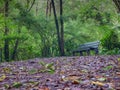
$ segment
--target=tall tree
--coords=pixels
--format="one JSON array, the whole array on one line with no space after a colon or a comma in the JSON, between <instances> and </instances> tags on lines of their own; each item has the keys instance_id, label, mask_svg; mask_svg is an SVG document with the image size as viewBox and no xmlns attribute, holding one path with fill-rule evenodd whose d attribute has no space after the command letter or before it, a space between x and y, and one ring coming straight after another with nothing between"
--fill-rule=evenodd
<instances>
[{"instance_id":1,"label":"tall tree","mask_svg":"<svg viewBox=\"0 0 120 90\"><path fill-rule=\"evenodd\" d=\"M63 25L63 20L62 15L63 11L62 4L62 0L60 0L60 19L61 29L59 29L59 25L57 16L56 11L54 0L51 0L52 5L53 9L54 16L55 20L56 27L58 40L59 51L61 56L64 56L64 38Z\"/></svg>"},{"instance_id":2,"label":"tall tree","mask_svg":"<svg viewBox=\"0 0 120 90\"><path fill-rule=\"evenodd\" d=\"M19 38L17 38L15 42L14 48L12 53L11 58L13 60L15 60L17 55L17 51L19 44ZM19 24L18 29L18 34L22 33L21 32L21 30L19 29L21 29Z\"/></svg>"},{"instance_id":3,"label":"tall tree","mask_svg":"<svg viewBox=\"0 0 120 90\"><path fill-rule=\"evenodd\" d=\"M60 53L61 53L61 43L60 36L59 25L57 17L56 10L54 2L54 0L51 0L52 5L53 9L54 16L55 20L56 27L58 40L58 44Z\"/></svg>"},{"instance_id":4,"label":"tall tree","mask_svg":"<svg viewBox=\"0 0 120 90\"><path fill-rule=\"evenodd\" d=\"M113 1L115 4L117 8L119 13L120 13L120 0L113 0Z\"/></svg>"},{"instance_id":5,"label":"tall tree","mask_svg":"<svg viewBox=\"0 0 120 90\"><path fill-rule=\"evenodd\" d=\"M20 39L19 38L16 38L15 45L14 46L13 52L12 51L11 58L12 60L15 60L17 55L17 50L19 45L19 41ZM26 6L27 6L27 8L24 13L26 16L31 10L32 9L34 4L35 4L35 0L31 0L31 3L30 3L30 0L27 0L27 3ZM21 30L20 31L22 24L21 22L18 23L18 34L20 34L21 33ZM22 17L23 11L25 10L21 8L21 9L19 9L21 14L20 15ZM19 4L20 6L23 7ZM31 5L30 4L31 4Z\"/></svg>"},{"instance_id":6,"label":"tall tree","mask_svg":"<svg viewBox=\"0 0 120 90\"><path fill-rule=\"evenodd\" d=\"M60 0L60 19L61 31L61 56L64 56L65 55L64 48L64 29L63 16L63 4L62 0Z\"/></svg>"},{"instance_id":7,"label":"tall tree","mask_svg":"<svg viewBox=\"0 0 120 90\"><path fill-rule=\"evenodd\" d=\"M5 21L5 28L4 35L7 36L9 32L9 29L7 25L7 21L9 13L9 0L5 0L4 3L5 1L5 6L4 7L5 11L4 9ZM4 42L4 56L6 61L9 61L9 40L6 38Z\"/></svg>"},{"instance_id":8,"label":"tall tree","mask_svg":"<svg viewBox=\"0 0 120 90\"><path fill-rule=\"evenodd\" d=\"M46 11L46 16L48 16L48 13L50 17L51 13L51 0L47 0L47 4Z\"/></svg>"}]
</instances>

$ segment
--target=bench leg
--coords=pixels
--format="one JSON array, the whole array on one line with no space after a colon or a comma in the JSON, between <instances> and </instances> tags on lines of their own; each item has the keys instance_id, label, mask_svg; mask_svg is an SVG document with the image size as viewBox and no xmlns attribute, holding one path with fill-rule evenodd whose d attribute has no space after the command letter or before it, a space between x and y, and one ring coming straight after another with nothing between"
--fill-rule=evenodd
<instances>
[{"instance_id":1,"label":"bench leg","mask_svg":"<svg viewBox=\"0 0 120 90\"><path fill-rule=\"evenodd\" d=\"M81 50L80 52L80 56L83 56L83 54Z\"/></svg>"},{"instance_id":2,"label":"bench leg","mask_svg":"<svg viewBox=\"0 0 120 90\"><path fill-rule=\"evenodd\" d=\"M73 56L75 56L75 52L73 52Z\"/></svg>"},{"instance_id":3,"label":"bench leg","mask_svg":"<svg viewBox=\"0 0 120 90\"><path fill-rule=\"evenodd\" d=\"M88 56L90 55L90 50L88 50L86 51Z\"/></svg>"},{"instance_id":4,"label":"bench leg","mask_svg":"<svg viewBox=\"0 0 120 90\"><path fill-rule=\"evenodd\" d=\"M99 48L95 49L95 53L97 56L99 52L98 49Z\"/></svg>"}]
</instances>

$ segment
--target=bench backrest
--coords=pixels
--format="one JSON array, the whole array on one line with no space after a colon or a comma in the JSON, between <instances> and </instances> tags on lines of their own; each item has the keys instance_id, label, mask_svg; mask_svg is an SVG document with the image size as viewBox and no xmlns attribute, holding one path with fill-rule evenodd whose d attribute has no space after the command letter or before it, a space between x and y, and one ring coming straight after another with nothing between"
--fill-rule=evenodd
<instances>
[{"instance_id":1,"label":"bench backrest","mask_svg":"<svg viewBox=\"0 0 120 90\"><path fill-rule=\"evenodd\" d=\"M99 41L94 41L96 42L90 42L82 44L79 46L79 49L84 48L90 48L91 49L98 48L98 47L100 43Z\"/></svg>"}]
</instances>

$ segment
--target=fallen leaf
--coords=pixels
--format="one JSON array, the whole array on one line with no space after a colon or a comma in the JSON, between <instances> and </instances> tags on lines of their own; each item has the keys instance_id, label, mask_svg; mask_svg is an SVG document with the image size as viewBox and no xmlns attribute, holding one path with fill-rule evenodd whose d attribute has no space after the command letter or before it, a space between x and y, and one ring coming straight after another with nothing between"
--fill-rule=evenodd
<instances>
[{"instance_id":1,"label":"fallen leaf","mask_svg":"<svg viewBox=\"0 0 120 90\"><path fill-rule=\"evenodd\" d=\"M23 67L19 67L20 70L23 70L25 68Z\"/></svg>"},{"instance_id":2,"label":"fallen leaf","mask_svg":"<svg viewBox=\"0 0 120 90\"><path fill-rule=\"evenodd\" d=\"M73 79L72 84L79 84L81 82L78 80L74 80Z\"/></svg>"},{"instance_id":3,"label":"fallen leaf","mask_svg":"<svg viewBox=\"0 0 120 90\"><path fill-rule=\"evenodd\" d=\"M72 81L74 83L79 83L79 81L80 77L76 76L66 76L68 77L62 76L62 80L65 81Z\"/></svg>"},{"instance_id":4,"label":"fallen leaf","mask_svg":"<svg viewBox=\"0 0 120 90\"><path fill-rule=\"evenodd\" d=\"M64 90L71 90L69 89L71 88L68 87L64 88Z\"/></svg>"},{"instance_id":5,"label":"fallen leaf","mask_svg":"<svg viewBox=\"0 0 120 90\"><path fill-rule=\"evenodd\" d=\"M106 78L102 77L100 78L97 79L97 80L102 82L106 80Z\"/></svg>"},{"instance_id":6,"label":"fallen leaf","mask_svg":"<svg viewBox=\"0 0 120 90\"><path fill-rule=\"evenodd\" d=\"M120 72L116 72L117 75L120 76Z\"/></svg>"},{"instance_id":7,"label":"fallen leaf","mask_svg":"<svg viewBox=\"0 0 120 90\"><path fill-rule=\"evenodd\" d=\"M6 84L4 85L5 89L9 89L10 87L10 85Z\"/></svg>"},{"instance_id":8,"label":"fallen leaf","mask_svg":"<svg viewBox=\"0 0 120 90\"><path fill-rule=\"evenodd\" d=\"M0 81L1 81L5 80L6 76L5 74L4 74L0 76Z\"/></svg>"},{"instance_id":9,"label":"fallen leaf","mask_svg":"<svg viewBox=\"0 0 120 90\"><path fill-rule=\"evenodd\" d=\"M38 72L37 69L32 69L27 72L30 74L34 74Z\"/></svg>"},{"instance_id":10,"label":"fallen leaf","mask_svg":"<svg viewBox=\"0 0 120 90\"><path fill-rule=\"evenodd\" d=\"M12 86L12 87L17 88L21 87L22 85L22 83L18 82L14 82Z\"/></svg>"},{"instance_id":11,"label":"fallen leaf","mask_svg":"<svg viewBox=\"0 0 120 90\"><path fill-rule=\"evenodd\" d=\"M97 81L97 82L92 81L91 83L99 86L104 86L105 84Z\"/></svg>"},{"instance_id":12,"label":"fallen leaf","mask_svg":"<svg viewBox=\"0 0 120 90\"><path fill-rule=\"evenodd\" d=\"M3 68L3 72L6 73L10 73L11 71L11 69L9 68Z\"/></svg>"},{"instance_id":13,"label":"fallen leaf","mask_svg":"<svg viewBox=\"0 0 120 90\"><path fill-rule=\"evenodd\" d=\"M46 87L45 88L41 88L38 90L50 90L50 89Z\"/></svg>"}]
</instances>

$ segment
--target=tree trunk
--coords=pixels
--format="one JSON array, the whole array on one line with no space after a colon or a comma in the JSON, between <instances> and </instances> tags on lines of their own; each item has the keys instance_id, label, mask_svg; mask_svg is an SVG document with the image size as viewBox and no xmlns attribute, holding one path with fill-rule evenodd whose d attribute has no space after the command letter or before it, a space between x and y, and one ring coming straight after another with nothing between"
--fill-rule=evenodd
<instances>
[{"instance_id":1,"label":"tree trunk","mask_svg":"<svg viewBox=\"0 0 120 90\"><path fill-rule=\"evenodd\" d=\"M38 1L36 4L36 17L38 14Z\"/></svg>"},{"instance_id":2,"label":"tree trunk","mask_svg":"<svg viewBox=\"0 0 120 90\"><path fill-rule=\"evenodd\" d=\"M46 11L46 17L48 14L49 4L49 0L47 0L47 4Z\"/></svg>"},{"instance_id":3,"label":"tree trunk","mask_svg":"<svg viewBox=\"0 0 120 90\"><path fill-rule=\"evenodd\" d=\"M7 21L6 21L8 17L9 11L8 13L9 9L9 0L5 0L5 12L4 10L5 18L5 30L4 35L7 36L8 36L9 30L7 25ZM6 61L9 61L9 41L6 37L4 44L4 56Z\"/></svg>"},{"instance_id":4,"label":"tree trunk","mask_svg":"<svg viewBox=\"0 0 120 90\"><path fill-rule=\"evenodd\" d=\"M19 43L19 38L17 38L15 42L15 44L13 52L11 58L13 60L15 60L17 55L17 51ZM20 31L20 26L18 26L18 34L22 33Z\"/></svg>"},{"instance_id":5,"label":"tree trunk","mask_svg":"<svg viewBox=\"0 0 120 90\"><path fill-rule=\"evenodd\" d=\"M63 7L62 0L60 0L60 18L61 30L61 56L64 56L65 55L64 48L64 29L63 16Z\"/></svg>"},{"instance_id":6,"label":"tree trunk","mask_svg":"<svg viewBox=\"0 0 120 90\"><path fill-rule=\"evenodd\" d=\"M113 0L113 1L115 4L118 10L118 13L120 13L120 0Z\"/></svg>"},{"instance_id":7,"label":"tree trunk","mask_svg":"<svg viewBox=\"0 0 120 90\"><path fill-rule=\"evenodd\" d=\"M51 0L50 1L48 0L47 0L47 4L46 11L46 17L47 17L49 13L49 16L51 16Z\"/></svg>"},{"instance_id":8,"label":"tree trunk","mask_svg":"<svg viewBox=\"0 0 120 90\"><path fill-rule=\"evenodd\" d=\"M19 42L19 39L17 39L15 43L14 49L12 55L11 59L14 60L15 60L15 57L16 55Z\"/></svg>"},{"instance_id":9,"label":"tree trunk","mask_svg":"<svg viewBox=\"0 0 120 90\"><path fill-rule=\"evenodd\" d=\"M51 0L52 5L53 9L54 16L55 20L56 27L58 40L58 43L60 55L62 55L61 40L60 35L60 34L58 21L56 13L55 5L54 4L54 0Z\"/></svg>"}]
</instances>

